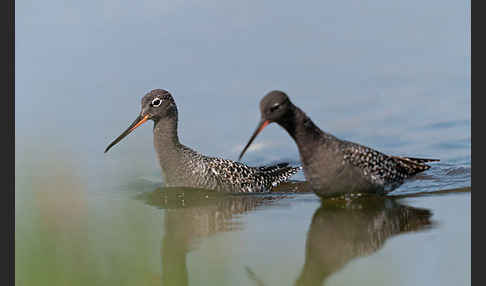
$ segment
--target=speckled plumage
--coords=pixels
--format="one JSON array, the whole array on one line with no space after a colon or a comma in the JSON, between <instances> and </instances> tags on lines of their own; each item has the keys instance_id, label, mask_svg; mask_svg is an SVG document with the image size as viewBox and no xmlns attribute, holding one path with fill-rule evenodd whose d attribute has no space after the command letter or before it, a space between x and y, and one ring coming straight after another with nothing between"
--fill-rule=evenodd
<instances>
[{"instance_id":1,"label":"speckled plumage","mask_svg":"<svg viewBox=\"0 0 486 286\"><path fill-rule=\"evenodd\" d=\"M259 132L269 123L276 122L285 129L297 144L305 176L316 193L323 196L334 195L344 193L383 193L391 191L401 185L406 179L431 167L424 163L439 160L431 159L391 156L381 153L371 148L352 142L340 139L319 129L305 113L291 102L285 93L278 91L272 91L261 100L260 107L262 115L262 121L240 156L240 158Z\"/></svg>"},{"instance_id":2,"label":"speckled plumage","mask_svg":"<svg viewBox=\"0 0 486 286\"><path fill-rule=\"evenodd\" d=\"M154 121L154 145L162 171L166 187L188 187L231 192L267 192L299 171L301 167L291 167L287 162L271 166L255 167L248 166L239 162L213 157L205 156L180 143L177 132L178 116L177 107L173 98L167 90L155 89L145 95L142 99L142 112L136 121L109 146L105 152L138 126L136 122L150 119ZM154 102L159 105L154 107ZM160 102L155 100L160 98Z\"/></svg>"},{"instance_id":3,"label":"speckled plumage","mask_svg":"<svg viewBox=\"0 0 486 286\"><path fill-rule=\"evenodd\" d=\"M285 163L270 166L254 167L248 166L242 163L220 158L205 156L183 145L177 147L178 158L174 164L171 163L172 159L159 155L159 159L165 181L166 187L182 187L180 186L209 189L219 191L242 192L263 192L270 191L272 188L285 181L291 176L301 170L301 167L293 167Z\"/></svg>"},{"instance_id":4,"label":"speckled plumage","mask_svg":"<svg viewBox=\"0 0 486 286\"><path fill-rule=\"evenodd\" d=\"M383 187L385 191L389 191L401 185L404 180L416 174L429 169L429 165L423 163L428 162L437 161L432 159L427 159L406 157L392 156L387 155L365 146L351 142L347 142L348 147L342 148L343 156L343 164L350 163L361 170L363 176L367 177L375 184Z\"/></svg>"}]
</instances>

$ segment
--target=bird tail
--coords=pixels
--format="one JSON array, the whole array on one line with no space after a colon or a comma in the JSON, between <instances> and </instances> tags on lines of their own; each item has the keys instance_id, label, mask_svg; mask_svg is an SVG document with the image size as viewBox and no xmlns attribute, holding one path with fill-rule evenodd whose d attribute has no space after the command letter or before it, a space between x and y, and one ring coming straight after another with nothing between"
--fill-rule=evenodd
<instances>
[{"instance_id":1,"label":"bird tail","mask_svg":"<svg viewBox=\"0 0 486 286\"><path fill-rule=\"evenodd\" d=\"M440 161L440 159L421 158L408 157L404 157L404 158L414 161L418 163L435 162Z\"/></svg>"},{"instance_id":2,"label":"bird tail","mask_svg":"<svg viewBox=\"0 0 486 286\"><path fill-rule=\"evenodd\" d=\"M260 174L270 179L272 185L275 186L283 182L288 180L288 178L295 174L299 171L302 170L302 166L292 166L288 163L285 162L270 166L263 166L259 168Z\"/></svg>"},{"instance_id":3,"label":"bird tail","mask_svg":"<svg viewBox=\"0 0 486 286\"><path fill-rule=\"evenodd\" d=\"M284 163L280 163L273 165L259 167L259 170L263 172L270 172L280 170L290 165L289 164L288 162L282 162Z\"/></svg>"},{"instance_id":4,"label":"bird tail","mask_svg":"<svg viewBox=\"0 0 486 286\"><path fill-rule=\"evenodd\" d=\"M435 162L440 160L438 159L416 158L412 157L408 157L392 156L401 166L408 170L408 173L411 175L430 169L430 165L424 164L427 162Z\"/></svg>"}]
</instances>

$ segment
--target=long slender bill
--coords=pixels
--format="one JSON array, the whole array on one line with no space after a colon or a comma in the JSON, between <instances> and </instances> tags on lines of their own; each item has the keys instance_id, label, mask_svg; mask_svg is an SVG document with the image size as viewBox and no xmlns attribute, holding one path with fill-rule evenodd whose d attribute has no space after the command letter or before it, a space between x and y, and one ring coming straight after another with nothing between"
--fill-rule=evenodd
<instances>
[{"instance_id":1,"label":"long slender bill","mask_svg":"<svg viewBox=\"0 0 486 286\"><path fill-rule=\"evenodd\" d=\"M247 144L244 148L239 157L238 160L242 160L241 159L245 152L249 147L256 137L270 122L269 120L262 120L258 125L255 131Z\"/></svg>"},{"instance_id":2,"label":"long slender bill","mask_svg":"<svg viewBox=\"0 0 486 286\"><path fill-rule=\"evenodd\" d=\"M141 125L149 119L149 115L147 115L143 117L140 114L131 125L118 137L105 149L104 153L106 153L109 149L120 141L129 134L135 129Z\"/></svg>"}]
</instances>

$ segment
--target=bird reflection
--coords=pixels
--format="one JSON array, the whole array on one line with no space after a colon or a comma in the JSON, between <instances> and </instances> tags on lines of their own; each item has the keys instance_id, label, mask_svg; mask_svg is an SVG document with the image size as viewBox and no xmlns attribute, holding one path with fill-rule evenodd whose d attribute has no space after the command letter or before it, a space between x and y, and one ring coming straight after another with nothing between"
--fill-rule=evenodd
<instances>
[{"instance_id":1,"label":"bird reflection","mask_svg":"<svg viewBox=\"0 0 486 286\"><path fill-rule=\"evenodd\" d=\"M372 254L381 248L389 237L407 232L424 230L432 225L431 218L432 214L430 210L413 207L401 204L397 199L380 196L367 196L351 200L323 200L321 205L315 212L307 236L304 267L294 285L322 285L324 280L355 258Z\"/></svg>"},{"instance_id":2,"label":"bird reflection","mask_svg":"<svg viewBox=\"0 0 486 286\"><path fill-rule=\"evenodd\" d=\"M257 209L263 206L267 206L289 197L285 193L259 194L254 195L222 193L207 191L200 189L176 188L162 188L138 197L150 205L165 209L164 222L164 228L161 251L162 263L162 285L188 285L188 276L186 260L187 253L197 248L200 239L222 232L234 231L243 229L243 224L237 220L239 216ZM300 192L304 190L299 182L288 182L283 184L281 190Z\"/></svg>"},{"instance_id":3,"label":"bird reflection","mask_svg":"<svg viewBox=\"0 0 486 286\"><path fill-rule=\"evenodd\" d=\"M369 195L355 198L339 198L323 200L320 206L314 213L307 235L304 265L294 285L322 285L327 277L339 270L354 258L371 254L380 249L389 237L403 233L422 230L431 226L431 210L416 208L402 204L398 198ZM158 189L141 197L148 204L165 209L164 228L161 251L162 263L162 285L188 285L188 277L186 257L191 250L197 249L199 240L220 232L240 230L245 226L237 218L261 207L265 207L295 196L295 192L311 192L306 185L291 184L281 188L291 190L290 194L285 193L260 195L228 194L209 192L203 190L179 188L168 188ZM265 285L264 281L258 277L258 270L247 267L246 271L250 281L258 285Z\"/></svg>"}]
</instances>

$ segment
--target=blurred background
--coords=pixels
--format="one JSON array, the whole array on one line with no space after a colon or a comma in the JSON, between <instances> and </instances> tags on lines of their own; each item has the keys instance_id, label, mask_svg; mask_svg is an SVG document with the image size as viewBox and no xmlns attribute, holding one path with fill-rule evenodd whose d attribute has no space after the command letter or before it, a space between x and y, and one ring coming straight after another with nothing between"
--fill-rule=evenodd
<instances>
[{"instance_id":1,"label":"blurred background","mask_svg":"<svg viewBox=\"0 0 486 286\"><path fill-rule=\"evenodd\" d=\"M139 198L143 194L156 194L162 180L152 141L152 122L142 126L106 154L104 148L133 121L140 111L140 98L151 89L162 88L172 92L179 110L179 135L182 143L205 154L235 160L259 121L259 100L272 89L281 89L324 130L344 139L358 142L389 154L442 159L420 180L411 181L395 191L398 195L470 186L471 149L470 46L470 2L466 1L308 1L304 3L293 1L138 1L24 1L16 1L15 27L16 239L16 285L167 285L172 281L174 285L248 285L260 279L271 285L293 285L304 265L307 232L320 203L314 194L296 196L271 204L258 205L257 211L226 219L241 223L240 229L203 237L200 245L192 246L185 265L188 281L164 280L163 270L163 242L167 232L168 208ZM437 226L425 232L409 234L392 239L373 255L356 260L328 280L329 285L348 285L358 281L366 285L463 285L470 284L470 192L463 194L408 200L409 205L430 209ZM243 160L251 165L261 165L279 161L299 162L297 147L285 131L272 124L258 138ZM294 180L304 180L303 174L296 174ZM214 214L213 210L204 209L203 214Z\"/></svg>"}]
</instances>

